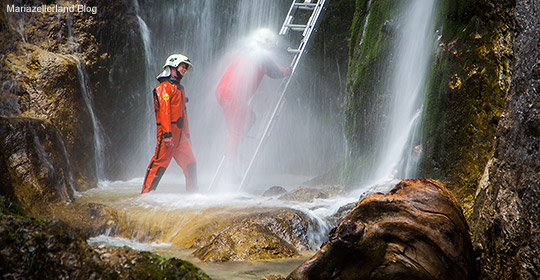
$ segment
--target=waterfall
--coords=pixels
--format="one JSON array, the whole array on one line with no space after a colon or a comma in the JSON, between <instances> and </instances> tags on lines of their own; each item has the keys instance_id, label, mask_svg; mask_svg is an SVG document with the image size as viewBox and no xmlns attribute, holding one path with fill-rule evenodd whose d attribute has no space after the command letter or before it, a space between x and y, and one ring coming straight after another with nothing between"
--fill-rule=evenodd
<instances>
[{"instance_id":1,"label":"waterfall","mask_svg":"<svg viewBox=\"0 0 540 280\"><path fill-rule=\"evenodd\" d=\"M93 130L94 156L96 177L99 181L104 179L104 165L105 161L104 140L104 135L103 130L95 113L93 99L88 89L88 75L76 53L78 48L73 50L71 56L76 61L77 71L82 95L91 118ZM75 43L73 39L73 20L71 14L67 13L66 19L67 29L67 38L69 42ZM57 20L61 20L59 16Z\"/></svg>"},{"instance_id":2,"label":"waterfall","mask_svg":"<svg viewBox=\"0 0 540 280\"><path fill-rule=\"evenodd\" d=\"M411 5L405 12L405 18L395 50L397 54L397 62L392 79L392 96L389 116L390 122L382 144L381 153L376 161L376 168L371 178L375 182L402 178L415 175L416 162L421 149L418 145L417 130L421 117L427 71L430 61L434 39L432 28L433 13L435 6L435 0L427 1L410 1Z\"/></svg>"},{"instance_id":3,"label":"waterfall","mask_svg":"<svg viewBox=\"0 0 540 280\"><path fill-rule=\"evenodd\" d=\"M137 18L139 25L140 34L143 41L144 49L145 50L146 66L147 68L151 66L154 61L153 62L152 49L152 45L150 31L146 23L143 19L140 14L140 8L139 4L137 0L134 0L134 4Z\"/></svg>"},{"instance_id":4,"label":"waterfall","mask_svg":"<svg viewBox=\"0 0 540 280\"><path fill-rule=\"evenodd\" d=\"M78 77L80 82L81 88L81 92L91 118L93 127L93 132L94 152L96 175L97 179L100 180L104 179L103 174L104 167L103 167L105 156L104 158L104 153L103 130L94 112L94 107L92 99L88 91L87 79L87 75L80 61L76 55L71 56L76 60L77 64Z\"/></svg>"}]
</instances>

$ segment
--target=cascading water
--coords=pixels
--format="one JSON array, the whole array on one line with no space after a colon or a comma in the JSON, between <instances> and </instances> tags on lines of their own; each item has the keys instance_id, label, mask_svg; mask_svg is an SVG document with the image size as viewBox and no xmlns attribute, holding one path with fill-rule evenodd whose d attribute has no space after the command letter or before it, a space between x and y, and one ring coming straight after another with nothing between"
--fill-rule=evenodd
<instances>
[{"instance_id":1,"label":"cascading water","mask_svg":"<svg viewBox=\"0 0 540 280\"><path fill-rule=\"evenodd\" d=\"M77 64L77 68L79 80L81 85L81 92L85 101L87 108L91 118L93 127L94 153L95 154L96 176L98 180L102 180L103 178L104 149L103 148L103 134L101 126L94 112L94 108L93 104L92 99L88 92L87 77L82 65L79 59L75 55L71 56L76 60Z\"/></svg>"},{"instance_id":2,"label":"cascading water","mask_svg":"<svg viewBox=\"0 0 540 280\"><path fill-rule=\"evenodd\" d=\"M432 16L436 1L411 1L411 6L405 11L407 16L403 24L396 49L398 60L392 79L392 95L389 118L390 122L381 147L382 152L376 160L376 167L375 171L368 181L375 182L382 182L394 179L403 179L409 176L414 176L420 148L415 145L418 141L417 130L421 116L424 99L424 90L427 72L431 56L434 39Z\"/></svg>"},{"instance_id":3,"label":"cascading water","mask_svg":"<svg viewBox=\"0 0 540 280\"><path fill-rule=\"evenodd\" d=\"M70 55L76 62L78 76L82 95L91 118L93 130L94 156L96 177L99 181L105 179L103 175L104 171L105 154L104 149L104 133L99 121L95 113L93 99L88 90L88 76L75 51ZM68 41L74 43L73 38L73 21L69 12L66 19L67 27L67 37ZM57 18L61 21L61 16Z\"/></svg>"}]
</instances>

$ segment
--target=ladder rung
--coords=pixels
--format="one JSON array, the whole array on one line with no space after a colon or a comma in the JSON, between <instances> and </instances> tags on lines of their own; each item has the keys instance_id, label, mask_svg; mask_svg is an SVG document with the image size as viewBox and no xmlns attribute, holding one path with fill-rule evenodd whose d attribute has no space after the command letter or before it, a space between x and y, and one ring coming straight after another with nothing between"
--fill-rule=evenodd
<instances>
[{"instance_id":1,"label":"ladder rung","mask_svg":"<svg viewBox=\"0 0 540 280\"><path fill-rule=\"evenodd\" d=\"M294 7L298 9L311 10L316 9L314 8L318 5L315 3L294 3Z\"/></svg>"},{"instance_id":2,"label":"ladder rung","mask_svg":"<svg viewBox=\"0 0 540 280\"><path fill-rule=\"evenodd\" d=\"M286 27L287 27L294 31L304 31L308 26L309 25L295 24L287 24Z\"/></svg>"},{"instance_id":3,"label":"ladder rung","mask_svg":"<svg viewBox=\"0 0 540 280\"><path fill-rule=\"evenodd\" d=\"M287 51L290 53L299 53L302 51L299 49L293 49L289 47L288 49L287 47Z\"/></svg>"}]
</instances>

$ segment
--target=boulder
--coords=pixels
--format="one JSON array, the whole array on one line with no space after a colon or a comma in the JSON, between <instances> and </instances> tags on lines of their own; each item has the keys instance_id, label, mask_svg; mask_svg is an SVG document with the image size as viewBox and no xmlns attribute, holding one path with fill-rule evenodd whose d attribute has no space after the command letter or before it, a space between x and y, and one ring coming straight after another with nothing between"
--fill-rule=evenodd
<instances>
[{"instance_id":1,"label":"boulder","mask_svg":"<svg viewBox=\"0 0 540 280\"><path fill-rule=\"evenodd\" d=\"M287 191L284 187L278 186L272 186L261 195L264 197L268 197L279 196L284 194L288 192Z\"/></svg>"},{"instance_id":2,"label":"boulder","mask_svg":"<svg viewBox=\"0 0 540 280\"><path fill-rule=\"evenodd\" d=\"M329 241L324 244L319 252L309 260L305 262L289 275L286 279L477 279L475 262L467 224L457 201L451 193L438 182L430 179L403 180L386 194L379 193L366 197L345 218L341 224L330 232Z\"/></svg>"},{"instance_id":3,"label":"boulder","mask_svg":"<svg viewBox=\"0 0 540 280\"><path fill-rule=\"evenodd\" d=\"M325 199L339 195L344 194L343 186L339 185L333 185L331 186L307 187L299 187L295 190L291 192L283 194L278 198L281 200L288 200L304 202L312 202L316 199Z\"/></svg>"},{"instance_id":4,"label":"boulder","mask_svg":"<svg viewBox=\"0 0 540 280\"><path fill-rule=\"evenodd\" d=\"M276 209L268 209L249 214L237 215L228 219L212 222L214 230L210 232L202 230L208 226L201 227L201 235L194 242L192 248L198 248L193 254L202 260L210 262L245 261L292 258L299 255L298 251L311 249L308 232L309 228L314 226L314 222L305 214L297 210L281 208Z\"/></svg>"}]
</instances>

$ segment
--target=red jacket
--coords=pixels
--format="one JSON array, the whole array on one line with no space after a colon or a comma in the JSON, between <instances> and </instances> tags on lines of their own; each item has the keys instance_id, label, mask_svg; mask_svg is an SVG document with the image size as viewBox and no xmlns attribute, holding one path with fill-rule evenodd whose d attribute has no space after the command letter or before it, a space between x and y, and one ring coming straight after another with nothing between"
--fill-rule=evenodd
<instances>
[{"instance_id":1,"label":"red jacket","mask_svg":"<svg viewBox=\"0 0 540 280\"><path fill-rule=\"evenodd\" d=\"M246 101L254 95L262 80L265 74L266 75L274 79L281 78L289 74L290 69L278 67L272 59L260 53L247 53L234 58L231 64L221 79L217 87L217 96L219 100L242 100Z\"/></svg>"},{"instance_id":2,"label":"red jacket","mask_svg":"<svg viewBox=\"0 0 540 280\"><path fill-rule=\"evenodd\" d=\"M187 123L185 109L185 95L183 86L178 83L170 82L172 81L164 80L154 89L154 104L156 120L158 127L158 135L161 133L166 133L172 136L172 126L176 126L179 128L183 128L186 133L188 129L186 124L184 129L184 123Z\"/></svg>"}]
</instances>

